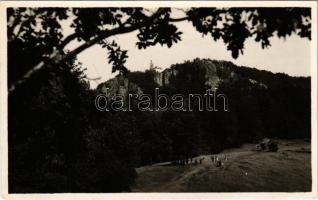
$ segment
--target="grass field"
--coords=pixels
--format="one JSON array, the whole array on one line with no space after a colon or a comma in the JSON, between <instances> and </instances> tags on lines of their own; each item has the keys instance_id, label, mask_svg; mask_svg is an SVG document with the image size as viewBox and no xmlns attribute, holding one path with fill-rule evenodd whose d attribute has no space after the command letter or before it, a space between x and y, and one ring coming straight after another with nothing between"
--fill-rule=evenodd
<instances>
[{"instance_id":1,"label":"grass field","mask_svg":"<svg viewBox=\"0 0 318 200\"><path fill-rule=\"evenodd\" d=\"M137 168L138 177L135 185L132 189L132 192L305 192L311 191L311 153L310 142L299 140L278 140L279 149L278 152L256 152L251 150L254 145L250 144L243 145L241 148L226 150L218 155L227 155L228 158L222 167L216 167L212 162L209 155L200 155L205 158L201 164L194 165L176 166L169 163L161 163L154 165Z\"/></svg>"}]
</instances>

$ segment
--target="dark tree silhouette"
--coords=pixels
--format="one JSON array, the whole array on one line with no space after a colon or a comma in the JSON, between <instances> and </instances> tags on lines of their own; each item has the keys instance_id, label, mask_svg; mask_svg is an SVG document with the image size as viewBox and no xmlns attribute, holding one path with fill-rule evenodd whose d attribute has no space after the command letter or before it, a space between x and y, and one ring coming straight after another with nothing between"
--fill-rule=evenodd
<instances>
[{"instance_id":1,"label":"dark tree silhouette","mask_svg":"<svg viewBox=\"0 0 318 200\"><path fill-rule=\"evenodd\" d=\"M285 37L293 33L311 39L311 13L310 8L191 8L184 10L184 17L176 18L171 17L172 8L159 8L152 10L141 8L7 8L8 48L9 57L15 57L9 60L8 68L9 72L9 92L14 91L17 86L25 82L37 71L45 67L58 66L72 59L82 51L96 44L103 45L109 52L109 62L113 64L113 71L127 71L124 65L127 57L127 51L122 51L115 41L110 43L105 40L114 35L130 33L137 30L138 41L136 45L140 49L159 44L170 47L181 40L182 33L175 24L181 21L187 21L192 23L196 30L204 35L209 35L215 40L222 39L234 58L238 57L240 53L243 54L245 40L249 37L254 37L256 42L260 42L263 48L270 46L269 38L275 35L279 37ZM64 35L62 28L63 21L71 21L70 25L75 31L69 35ZM67 51L65 47L74 40L83 41L80 45L71 51Z\"/></svg>"}]
</instances>

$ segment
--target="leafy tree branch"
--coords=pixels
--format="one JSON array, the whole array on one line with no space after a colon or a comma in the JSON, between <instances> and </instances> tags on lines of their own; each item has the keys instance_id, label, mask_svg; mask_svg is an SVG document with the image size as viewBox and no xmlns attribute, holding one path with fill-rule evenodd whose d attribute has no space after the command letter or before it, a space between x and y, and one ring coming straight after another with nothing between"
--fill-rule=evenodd
<instances>
[{"instance_id":1,"label":"leafy tree branch","mask_svg":"<svg viewBox=\"0 0 318 200\"><path fill-rule=\"evenodd\" d=\"M137 8L11 8L7 9L8 35L8 55L17 59L8 63L9 73L9 92L14 91L16 87L24 82L36 72L46 66L58 66L75 58L78 54L96 44L103 45L103 40L112 36L130 33L137 30L138 41L136 46L141 50L158 44L170 47L181 40L182 33L174 23L185 21L192 23L193 27L204 36L210 36L215 41L222 40L235 59L243 52L246 39L251 38L260 43L262 48L266 48L270 46L269 38L275 36L286 37L292 34L296 34L301 37L311 39L311 10L307 8L190 8L182 11L185 16L178 18L173 17L171 8L160 8L153 10L135 7ZM75 31L71 34L65 37L62 27L63 21L71 22L70 26ZM71 51L66 51L66 46L74 40L85 41ZM124 66L113 66L113 71L127 71ZM124 60L129 56L126 55Z\"/></svg>"}]
</instances>

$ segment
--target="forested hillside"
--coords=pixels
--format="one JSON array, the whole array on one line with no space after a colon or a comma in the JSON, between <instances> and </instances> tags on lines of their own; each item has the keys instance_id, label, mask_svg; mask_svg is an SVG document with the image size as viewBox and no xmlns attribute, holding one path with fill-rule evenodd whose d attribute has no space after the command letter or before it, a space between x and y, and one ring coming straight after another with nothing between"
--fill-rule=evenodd
<instances>
[{"instance_id":1,"label":"forested hillside","mask_svg":"<svg viewBox=\"0 0 318 200\"><path fill-rule=\"evenodd\" d=\"M203 153L217 153L227 148L238 147L245 143L253 143L264 137L277 138L310 138L310 78L297 78L235 65L229 62L196 59L172 66L164 72L158 72L153 69L142 72L129 72L126 77L121 76L102 84L95 90L91 90L87 82L83 80L84 74L76 63L71 62L54 70L47 69L41 75L42 85L38 84L38 76L33 78L9 95L9 192L106 192L129 191L136 178L135 168L150 164L196 156ZM175 94L203 93L208 87L217 87L218 91L227 95L229 107L228 111L200 111L176 112L169 110L162 112L144 112L136 110L132 112L101 112L95 109L94 99L106 86L112 88L115 94L120 87L121 92L135 91L152 95L155 87L160 88L160 92L170 95Z\"/></svg>"}]
</instances>

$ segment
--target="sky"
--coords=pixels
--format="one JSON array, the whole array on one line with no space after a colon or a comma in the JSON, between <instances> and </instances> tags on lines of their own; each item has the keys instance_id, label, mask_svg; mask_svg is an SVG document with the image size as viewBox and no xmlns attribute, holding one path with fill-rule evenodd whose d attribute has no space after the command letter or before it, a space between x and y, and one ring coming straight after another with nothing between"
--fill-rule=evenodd
<instances>
[{"instance_id":1,"label":"sky","mask_svg":"<svg viewBox=\"0 0 318 200\"><path fill-rule=\"evenodd\" d=\"M149 68L151 59L154 64L163 70L176 63L181 63L186 60L192 60L195 58L208 58L218 60L232 61L236 65L256 68L262 70L267 70L275 73L280 72L288 74L292 76L310 76L310 41L305 38L301 38L296 35L285 38L271 37L271 47L262 50L260 43L255 42L253 38L247 39L245 43L244 54L235 59L231 58L231 52L226 49L226 46L222 40L216 42L209 36L204 37L188 22L178 22L177 25L180 31L182 31L181 40L170 48L158 45L141 50L136 47L137 37L137 31L108 38L108 42L114 40L120 45L122 50L128 50L128 57L126 67L131 71L143 71ZM85 72L90 79L101 78L97 81L90 81L91 88L96 88L97 85L117 75L111 72L112 68L107 59L107 50L102 48L97 44L80 53L77 58L87 70ZM78 46L75 43L70 46Z\"/></svg>"}]
</instances>

